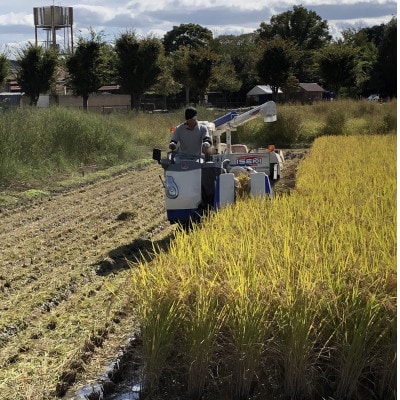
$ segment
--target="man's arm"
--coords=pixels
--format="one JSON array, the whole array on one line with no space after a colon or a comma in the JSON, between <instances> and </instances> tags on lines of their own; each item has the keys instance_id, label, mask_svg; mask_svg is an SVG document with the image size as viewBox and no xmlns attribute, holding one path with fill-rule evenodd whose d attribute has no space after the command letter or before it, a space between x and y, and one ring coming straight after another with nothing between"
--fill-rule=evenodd
<instances>
[{"instance_id":1,"label":"man's arm","mask_svg":"<svg viewBox=\"0 0 400 400\"><path fill-rule=\"evenodd\" d=\"M210 145L212 144L212 140L209 133L208 128L204 125L202 125L203 131L202 143L209 143Z\"/></svg>"},{"instance_id":2,"label":"man's arm","mask_svg":"<svg viewBox=\"0 0 400 400\"><path fill-rule=\"evenodd\" d=\"M204 127L205 128L204 131L202 141L202 151L203 153L207 153L212 144L212 140L209 133L208 129L205 125Z\"/></svg>"},{"instance_id":3,"label":"man's arm","mask_svg":"<svg viewBox=\"0 0 400 400\"><path fill-rule=\"evenodd\" d=\"M179 135L178 128L180 127L176 127L171 137L169 145L169 149L172 149L170 150L175 151L177 148L177 144L179 140Z\"/></svg>"}]
</instances>

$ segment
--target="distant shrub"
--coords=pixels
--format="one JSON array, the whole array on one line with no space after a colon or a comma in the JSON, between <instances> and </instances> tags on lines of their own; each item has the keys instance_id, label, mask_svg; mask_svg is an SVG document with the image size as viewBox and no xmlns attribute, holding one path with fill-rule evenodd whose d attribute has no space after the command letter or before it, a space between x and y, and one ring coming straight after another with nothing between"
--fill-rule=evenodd
<instances>
[{"instance_id":1,"label":"distant shrub","mask_svg":"<svg viewBox=\"0 0 400 400\"><path fill-rule=\"evenodd\" d=\"M344 131L346 120L346 116L343 110L335 108L329 112L325 119L325 124L322 128L321 135L340 135L344 133Z\"/></svg>"},{"instance_id":2,"label":"distant shrub","mask_svg":"<svg viewBox=\"0 0 400 400\"><path fill-rule=\"evenodd\" d=\"M268 141L276 144L279 146L285 145L290 145L296 142L301 135L303 131L302 119L301 110L298 108L293 108L292 107L283 109L281 113L279 113L279 117L276 122L266 125L268 129L267 133Z\"/></svg>"},{"instance_id":3,"label":"distant shrub","mask_svg":"<svg viewBox=\"0 0 400 400\"><path fill-rule=\"evenodd\" d=\"M56 171L65 171L81 164L95 163L101 167L123 162L127 160L143 157L143 155L139 155L130 131L119 124L116 119L64 108L51 108L46 110L34 108L23 108L0 115L0 182L16 179L28 179L48 175Z\"/></svg>"},{"instance_id":4,"label":"distant shrub","mask_svg":"<svg viewBox=\"0 0 400 400\"><path fill-rule=\"evenodd\" d=\"M239 128L235 137L235 142L250 143L256 147L264 147L270 144L274 144L280 147L290 145L297 142L297 141L303 132L302 117L299 109L294 107L287 107L282 109L278 112L277 121L270 123L265 123L261 120L255 120L248 124Z\"/></svg>"},{"instance_id":5,"label":"distant shrub","mask_svg":"<svg viewBox=\"0 0 400 400\"><path fill-rule=\"evenodd\" d=\"M382 132L383 133L387 133L396 132L397 124L397 117L396 113L391 110L387 110L389 111L385 113L383 117ZM378 131L378 133L380 132L382 131Z\"/></svg>"}]
</instances>

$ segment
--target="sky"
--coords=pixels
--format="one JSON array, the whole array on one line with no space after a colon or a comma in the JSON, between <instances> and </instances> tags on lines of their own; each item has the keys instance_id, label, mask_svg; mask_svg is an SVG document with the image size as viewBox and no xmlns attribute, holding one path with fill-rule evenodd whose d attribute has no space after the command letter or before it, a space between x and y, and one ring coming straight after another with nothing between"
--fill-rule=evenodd
<instances>
[{"instance_id":1,"label":"sky","mask_svg":"<svg viewBox=\"0 0 400 400\"><path fill-rule=\"evenodd\" d=\"M193 23L210 29L214 37L226 34L237 35L252 32L259 28L261 22L270 23L270 17L293 9L293 5L301 5L308 10L316 12L322 19L327 21L331 35L335 38L340 38L343 29L368 27L388 23L393 16L397 16L397 0L306 0L302 1L276 0L111 0L65 0L61 1L49 0L0 0L0 52L13 53L28 43L35 43L35 28L32 8L54 6L73 7L73 29L74 43L79 36L87 37L89 29L102 34L105 40L111 43L124 32L133 31L139 36L153 36L162 38L164 34L180 24ZM46 40L46 31L38 27L37 31L38 41ZM62 29L59 34L63 35L70 30ZM56 39L65 43L65 38Z\"/></svg>"}]
</instances>

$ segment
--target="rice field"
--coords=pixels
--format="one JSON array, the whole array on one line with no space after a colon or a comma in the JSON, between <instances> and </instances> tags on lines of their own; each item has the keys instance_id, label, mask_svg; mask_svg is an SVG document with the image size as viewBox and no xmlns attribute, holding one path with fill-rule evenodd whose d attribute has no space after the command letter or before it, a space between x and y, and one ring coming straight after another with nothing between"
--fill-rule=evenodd
<instances>
[{"instance_id":1,"label":"rice field","mask_svg":"<svg viewBox=\"0 0 400 400\"><path fill-rule=\"evenodd\" d=\"M142 392L151 398L228 399L238 400L251 399L396 399L396 250L396 135L320 136L314 143L307 158L302 161L298 171L296 189L289 195L276 196L272 201L264 198L243 199L204 220L202 225L188 234L182 231L171 244L169 251L159 253L153 262L132 266L132 290L140 320L143 349Z\"/></svg>"}]
</instances>

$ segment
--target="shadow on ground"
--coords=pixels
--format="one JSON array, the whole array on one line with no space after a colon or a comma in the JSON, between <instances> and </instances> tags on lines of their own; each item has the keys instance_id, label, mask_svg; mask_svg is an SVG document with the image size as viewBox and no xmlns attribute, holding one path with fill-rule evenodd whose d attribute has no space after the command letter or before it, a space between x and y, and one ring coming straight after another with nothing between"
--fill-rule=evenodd
<instances>
[{"instance_id":1,"label":"shadow on ground","mask_svg":"<svg viewBox=\"0 0 400 400\"><path fill-rule=\"evenodd\" d=\"M158 241L153 241L148 239L138 238L129 244L123 245L112 250L108 253L108 257L94 264L93 264L96 274L102 276L106 276L110 274L117 273L121 270L128 269L134 264L141 262L149 262L161 251L166 251L169 249L170 243L174 235L171 234L166 237Z\"/></svg>"}]
</instances>

